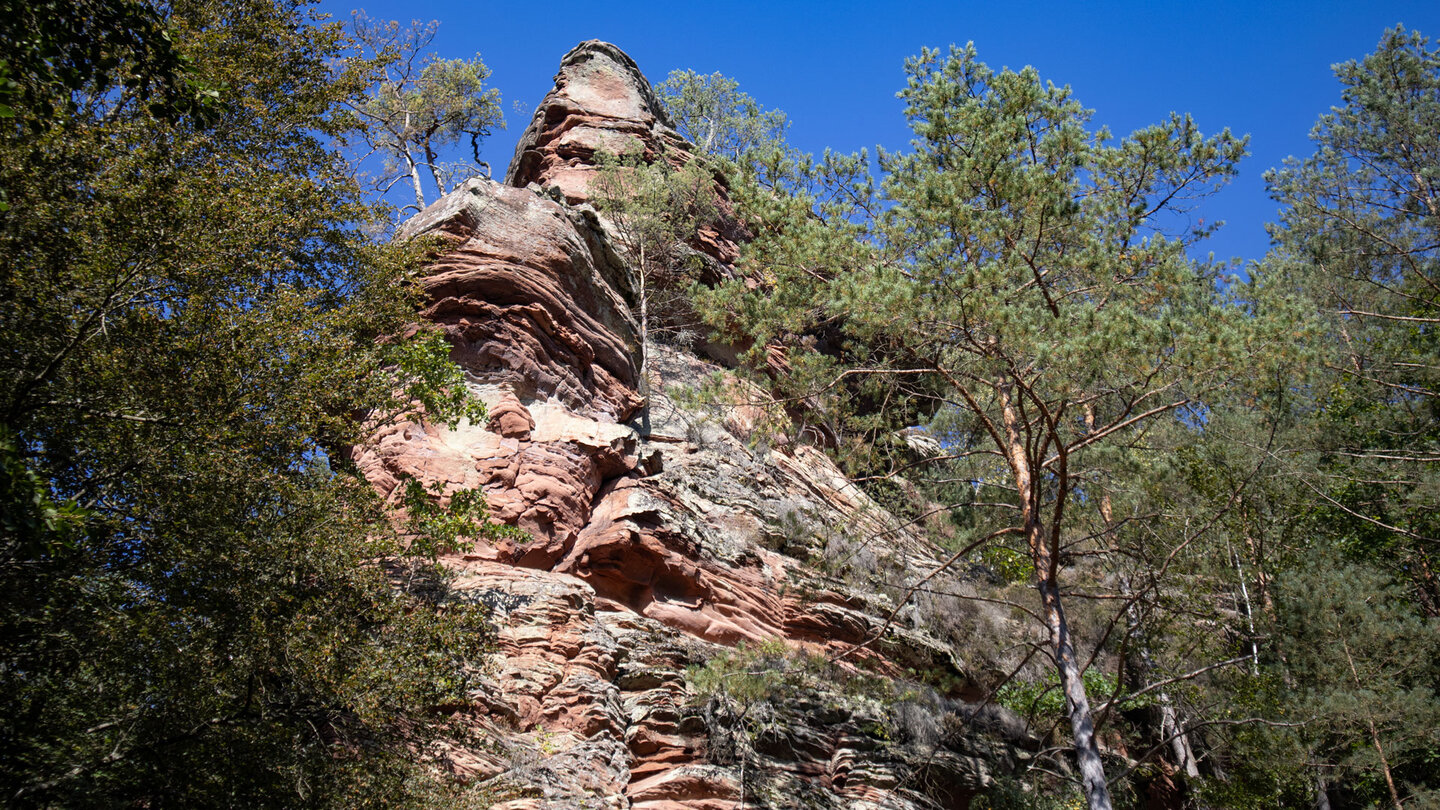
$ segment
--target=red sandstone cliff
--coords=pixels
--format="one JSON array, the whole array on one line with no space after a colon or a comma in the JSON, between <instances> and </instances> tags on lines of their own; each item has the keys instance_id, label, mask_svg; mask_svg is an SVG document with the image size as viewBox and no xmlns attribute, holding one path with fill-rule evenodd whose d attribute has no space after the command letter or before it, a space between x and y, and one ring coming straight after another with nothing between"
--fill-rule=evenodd
<instances>
[{"instance_id":1,"label":"red sandstone cliff","mask_svg":"<svg viewBox=\"0 0 1440 810\"><path fill-rule=\"evenodd\" d=\"M491 743L450 753L458 771L490 786L506 808L961 807L1026 752L1000 739L1004 717L967 708L975 677L947 645L910 618L887 623L894 606L872 588L825 574L839 570L925 572L936 563L930 549L848 482L820 451L802 445L770 450L743 407L688 409L674 395L718 370L678 348L649 347L650 397L639 395L637 329L629 305L631 272L610 244L603 221L583 201L594 152L638 144L651 159L691 159L634 62L612 45L591 41L571 50L518 148L504 184L473 179L407 223L402 236L439 232L452 244L423 280L429 301L422 315L444 329L473 390L489 405L489 422L445 428L407 422L386 427L358 460L378 489L389 494L404 473L453 489L482 487L497 518L528 531L531 542L476 546L447 559L461 595L493 607L500 644L484 688L463 708ZM709 697L696 689L695 670L740 643L767 646L748 666L778 670L786 699L750 701ZM825 668L803 657L846 650L885 628L884 636L853 658L860 667ZM735 255L734 235L715 232L703 247L727 273ZM941 691L902 680L915 670L943 673Z\"/></svg>"}]
</instances>

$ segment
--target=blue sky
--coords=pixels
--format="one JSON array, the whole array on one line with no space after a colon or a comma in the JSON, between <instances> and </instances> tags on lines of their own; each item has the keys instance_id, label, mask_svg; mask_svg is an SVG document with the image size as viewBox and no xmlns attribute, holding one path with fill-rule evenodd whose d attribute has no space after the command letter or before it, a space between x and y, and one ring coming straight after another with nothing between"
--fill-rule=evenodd
<instances>
[{"instance_id":1,"label":"blue sky","mask_svg":"<svg viewBox=\"0 0 1440 810\"><path fill-rule=\"evenodd\" d=\"M1275 218L1276 205L1265 192L1262 174L1290 155L1309 154L1308 133L1318 116L1340 101L1330 65L1372 52L1383 31L1397 23L1440 39L1440 1L1356 0L1349 2L1004 2L893 3L829 2L596 2L484 3L437 0L323 0L319 9L345 19L357 7L378 18L442 22L434 47L443 58L482 56L504 98L509 129L489 138L483 155L501 174L531 111L549 89L560 57L579 41L595 38L611 41L629 53L654 83L680 67L729 75L764 106L785 110L791 121L790 141L805 151L904 148L910 139L895 92L904 84L903 61L924 47L975 42L980 58L994 67L1034 65L1044 79L1073 87L1076 98L1117 135L1163 120L1171 111L1190 112L1205 133L1227 127L1252 139L1238 179L1193 215L1228 223L1207 245L1220 258L1259 259L1269 244L1262 225Z\"/></svg>"}]
</instances>

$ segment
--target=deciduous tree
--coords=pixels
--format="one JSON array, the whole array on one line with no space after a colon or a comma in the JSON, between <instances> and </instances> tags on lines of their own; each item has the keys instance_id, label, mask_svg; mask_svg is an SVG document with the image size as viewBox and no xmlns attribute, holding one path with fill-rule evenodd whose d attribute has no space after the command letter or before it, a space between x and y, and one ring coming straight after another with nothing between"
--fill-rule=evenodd
<instances>
[{"instance_id":1,"label":"deciduous tree","mask_svg":"<svg viewBox=\"0 0 1440 810\"><path fill-rule=\"evenodd\" d=\"M364 144L370 151L361 160L378 153L384 164L375 186L383 195L397 182L408 181L414 194L414 210L423 209L427 203L420 171L426 169L441 197L454 182L489 168L480 158L480 144L494 127L504 127L499 91L484 85L491 73L477 53L473 60L440 59L428 51L439 22L417 23L403 30L397 21L375 21L361 12L353 18L353 33L365 52L378 60L374 81L364 97L348 103L354 127L346 137ZM468 160L443 162L444 153L464 140L469 148Z\"/></svg>"},{"instance_id":2,"label":"deciduous tree","mask_svg":"<svg viewBox=\"0 0 1440 810\"><path fill-rule=\"evenodd\" d=\"M327 62L340 51L342 31L311 19L300 3L180 1L165 6L167 35L203 81L229 85L208 128L153 116L142 93L109 93L104 82L84 81L64 127L0 129L0 181L13 203L0 217L0 631L0 794L8 806L390 806L441 798L424 759L446 723L427 708L464 697L469 667L488 637L482 612L459 604L437 607L445 588L424 552L434 546L404 543L376 493L345 461L345 451L365 435L359 414L404 413L419 399L436 418L458 417L467 403L442 338L398 339L414 314L413 252L375 246L360 231L372 214L327 140L336 135L338 103L363 87L355 75L334 76ZM458 517L471 535L488 531L472 498ZM415 572L432 590L396 588L398 572ZM451 519L420 527L455 529Z\"/></svg>"}]
</instances>

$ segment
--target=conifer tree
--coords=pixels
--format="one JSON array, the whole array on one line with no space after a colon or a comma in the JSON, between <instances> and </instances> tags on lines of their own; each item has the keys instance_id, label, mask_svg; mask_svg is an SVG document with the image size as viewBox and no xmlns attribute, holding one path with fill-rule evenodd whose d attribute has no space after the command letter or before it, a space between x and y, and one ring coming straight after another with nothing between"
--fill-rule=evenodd
<instances>
[{"instance_id":1,"label":"conifer tree","mask_svg":"<svg viewBox=\"0 0 1440 810\"><path fill-rule=\"evenodd\" d=\"M1324 455L1316 461L1345 483L1311 488L1318 508L1332 513L1335 525L1346 526L1350 551L1407 573L1429 615L1440 615L1440 573L1434 549L1440 538L1440 139L1440 52L1418 33L1399 28L1386 32L1374 54L1335 67L1342 86L1342 105L1320 119L1311 134L1317 152L1267 176L1276 197L1285 205L1280 223L1272 228L1278 247L1267 260L1263 278L1275 294L1299 293L1326 327L1321 420L1326 423L1315 436Z\"/></svg>"},{"instance_id":2,"label":"conifer tree","mask_svg":"<svg viewBox=\"0 0 1440 810\"><path fill-rule=\"evenodd\" d=\"M974 444L954 451L990 461L987 483L1010 491L1015 518L961 553L1007 535L1023 538L1067 709L1084 792L1092 809L1112 806L1090 705L1062 599L1061 570L1077 510L1097 507L1096 499L1080 499L1086 457L1198 404L1264 346L1259 321L1216 297L1220 268L1191 260L1185 250L1211 230L1171 216L1232 177L1246 142L1227 133L1203 137L1189 118L1177 115L1118 141L1086 127L1090 116L1065 89L1042 83L1033 69L992 71L968 48L926 52L907 63L906 113L916 137L907 153L882 153L884 211L863 234L852 216L830 221L839 233L817 234L812 197L792 216L761 222L749 269L762 283L757 291L733 285L706 298L712 322L760 342L777 335L822 335L844 351L806 358L811 393L837 392L846 379L871 380L872 395L847 401L885 412L922 398L968 415ZM762 218L782 209L761 204Z\"/></svg>"},{"instance_id":3,"label":"conifer tree","mask_svg":"<svg viewBox=\"0 0 1440 810\"><path fill-rule=\"evenodd\" d=\"M738 82L717 72L707 75L698 74L691 70L676 70L655 89L676 129L698 147L702 153L737 161L753 150L765 151L783 144L788 122L783 111L766 109L739 88Z\"/></svg>"},{"instance_id":4,"label":"conifer tree","mask_svg":"<svg viewBox=\"0 0 1440 810\"><path fill-rule=\"evenodd\" d=\"M1316 152L1266 176L1284 209L1272 232L1276 246L1257 270L1251 297L1261 308L1289 308L1297 337L1306 336L1313 361L1238 390L1233 401L1248 400L1249 420L1272 422L1271 441L1235 432L1236 449L1267 458L1272 470L1253 481L1231 518L1246 518L1233 532L1250 575L1258 632L1258 677L1226 682L1235 711L1266 717L1267 726L1239 731L1217 742L1216 760L1230 764L1230 784L1214 786L1230 803L1269 807L1282 800L1319 806L1426 806L1434 801L1436 682L1433 647L1440 594L1434 571L1437 488L1437 323L1435 177L1440 176L1440 154L1431 133L1440 110L1440 55L1421 35L1398 28L1386 32L1374 54L1336 66L1343 102L1321 118L1312 132ZM1225 475L1227 464L1211 464L1211 475Z\"/></svg>"},{"instance_id":5,"label":"conifer tree","mask_svg":"<svg viewBox=\"0 0 1440 810\"><path fill-rule=\"evenodd\" d=\"M598 154L598 169L589 181L588 194L610 223L610 231L632 264L634 289L640 324L641 359L640 378L646 380L646 361L653 333L665 333L680 342L687 342L698 326L690 301L690 287L698 277L692 262L699 259L687 246L700 228L713 223L718 214L713 177L701 158L693 158L677 169L663 157L648 164L640 153L620 155Z\"/></svg>"}]
</instances>

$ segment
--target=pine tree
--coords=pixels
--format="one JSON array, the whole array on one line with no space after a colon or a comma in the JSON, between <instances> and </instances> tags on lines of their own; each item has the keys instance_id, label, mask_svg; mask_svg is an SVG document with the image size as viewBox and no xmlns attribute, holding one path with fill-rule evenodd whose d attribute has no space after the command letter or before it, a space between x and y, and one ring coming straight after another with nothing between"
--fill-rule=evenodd
<instances>
[{"instance_id":1,"label":"pine tree","mask_svg":"<svg viewBox=\"0 0 1440 810\"><path fill-rule=\"evenodd\" d=\"M694 263L700 259L687 245L701 228L711 224L719 217L713 177L702 159L692 157L678 169L663 157L648 164L638 152L618 156L601 153L598 157L598 169L589 181L588 195L609 223L611 233L634 267L633 286L640 324L641 358L640 378L646 380L646 362L653 334L668 334L675 342L688 343L699 324L690 301L690 287L699 278Z\"/></svg>"},{"instance_id":2,"label":"pine tree","mask_svg":"<svg viewBox=\"0 0 1440 810\"><path fill-rule=\"evenodd\" d=\"M1298 292L1326 324L1326 377L1316 382L1324 391L1319 405L1326 426L1317 432L1323 468L1346 482L1336 486L1315 484L1310 494L1348 530L1350 550L1406 572L1430 615L1440 615L1440 576L1433 548L1440 534L1440 327L1440 143L1434 135L1440 125L1440 52L1419 34L1399 28L1386 32L1375 54L1337 66L1343 104L1321 118L1311 134L1317 153L1266 176L1284 207L1281 222L1272 229L1278 247L1267 261L1264 279L1276 294Z\"/></svg>"},{"instance_id":3,"label":"pine tree","mask_svg":"<svg viewBox=\"0 0 1440 810\"><path fill-rule=\"evenodd\" d=\"M1033 69L993 72L968 48L926 52L907 63L908 87L900 94L916 138L909 153L882 153L884 211L865 234L852 216L831 221L839 234L818 235L811 198L774 223L764 219L784 206L761 207L758 245L748 268L762 286L752 293L735 284L707 300L707 311L721 328L746 331L757 343L773 335L822 335L841 351L805 362L813 394L837 393L848 378L872 381L829 399L829 408L860 405L879 413L950 406L967 416L972 445L952 448L987 467L985 484L1009 491L1015 517L954 556L1011 534L1023 540L1065 700L1084 792L1092 809L1111 806L1091 709L1060 591L1061 569L1077 511L1095 503L1082 497L1086 460L1103 447L1127 441L1158 419L1202 419L1204 398L1265 345L1260 321L1216 298L1220 268L1190 260L1185 249L1209 232L1172 215L1232 177L1245 142L1226 133L1206 138L1182 115L1114 142L1107 132L1087 130L1089 115L1065 89L1042 83ZM802 261L772 262L783 254Z\"/></svg>"},{"instance_id":4,"label":"pine tree","mask_svg":"<svg viewBox=\"0 0 1440 810\"><path fill-rule=\"evenodd\" d=\"M738 82L719 73L702 75L690 70L676 70L655 89L674 126L705 154L737 161L749 152L767 150L782 145L788 122L783 111L766 109L739 88Z\"/></svg>"}]
</instances>

